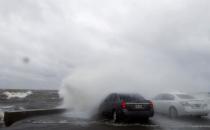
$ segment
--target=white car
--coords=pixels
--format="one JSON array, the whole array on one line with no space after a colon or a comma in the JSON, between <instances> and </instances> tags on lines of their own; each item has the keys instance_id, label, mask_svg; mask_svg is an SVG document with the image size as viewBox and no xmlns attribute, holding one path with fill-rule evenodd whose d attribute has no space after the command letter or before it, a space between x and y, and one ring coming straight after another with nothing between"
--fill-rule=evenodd
<instances>
[{"instance_id":1,"label":"white car","mask_svg":"<svg viewBox=\"0 0 210 130\"><path fill-rule=\"evenodd\" d=\"M164 114L168 114L170 117L174 118L178 116L192 115L193 116L207 116L209 111L207 105L204 101L205 100L200 100L190 95L185 93L176 92L174 93L166 93L160 94L155 97L153 102L154 104L154 108L155 112Z\"/></svg>"}]
</instances>

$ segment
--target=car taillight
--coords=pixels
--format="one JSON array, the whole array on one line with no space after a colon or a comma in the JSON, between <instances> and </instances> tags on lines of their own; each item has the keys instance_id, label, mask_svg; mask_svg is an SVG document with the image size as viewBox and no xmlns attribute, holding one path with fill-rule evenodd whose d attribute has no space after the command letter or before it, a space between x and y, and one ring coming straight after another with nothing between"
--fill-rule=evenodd
<instances>
[{"instance_id":1,"label":"car taillight","mask_svg":"<svg viewBox=\"0 0 210 130\"><path fill-rule=\"evenodd\" d=\"M152 101L149 101L149 107L152 108L153 108L153 104Z\"/></svg>"},{"instance_id":2,"label":"car taillight","mask_svg":"<svg viewBox=\"0 0 210 130\"><path fill-rule=\"evenodd\" d=\"M182 105L185 106L191 106L189 102L185 101L179 103Z\"/></svg>"},{"instance_id":3,"label":"car taillight","mask_svg":"<svg viewBox=\"0 0 210 130\"><path fill-rule=\"evenodd\" d=\"M123 100L121 103L121 107L122 109L126 109L126 102Z\"/></svg>"}]
</instances>

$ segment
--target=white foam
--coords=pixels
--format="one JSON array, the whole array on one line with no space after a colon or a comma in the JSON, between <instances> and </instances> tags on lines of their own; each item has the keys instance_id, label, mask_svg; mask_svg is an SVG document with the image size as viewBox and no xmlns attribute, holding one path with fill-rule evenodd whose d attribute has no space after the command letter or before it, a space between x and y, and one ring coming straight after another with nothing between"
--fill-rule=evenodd
<instances>
[{"instance_id":1,"label":"white foam","mask_svg":"<svg viewBox=\"0 0 210 130\"><path fill-rule=\"evenodd\" d=\"M16 98L24 98L32 94L32 92L31 91L23 92L12 92L6 91L2 93L7 96L7 99Z\"/></svg>"},{"instance_id":2,"label":"white foam","mask_svg":"<svg viewBox=\"0 0 210 130\"><path fill-rule=\"evenodd\" d=\"M1 109L9 109L15 107L12 105L8 106L0 106Z\"/></svg>"}]
</instances>

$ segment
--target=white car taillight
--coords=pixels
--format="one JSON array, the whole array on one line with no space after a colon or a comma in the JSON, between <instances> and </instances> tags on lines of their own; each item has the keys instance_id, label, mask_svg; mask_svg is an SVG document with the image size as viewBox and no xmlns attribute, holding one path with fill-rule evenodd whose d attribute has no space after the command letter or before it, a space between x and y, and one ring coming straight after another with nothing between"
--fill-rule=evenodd
<instances>
[{"instance_id":1,"label":"white car taillight","mask_svg":"<svg viewBox=\"0 0 210 130\"><path fill-rule=\"evenodd\" d=\"M185 106L191 106L188 102L184 101L179 103L182 105Z\"/></svg>"},{"instance_id":2,"label":"white car taillight","mask_svg":"<svg viewBox=\"0 0 210 130\"><path fill-rule=\"evenodd\" d=\"M208 105L207 104L203 104L203 107L207 107Z\"/></svg>"}]
</instances>

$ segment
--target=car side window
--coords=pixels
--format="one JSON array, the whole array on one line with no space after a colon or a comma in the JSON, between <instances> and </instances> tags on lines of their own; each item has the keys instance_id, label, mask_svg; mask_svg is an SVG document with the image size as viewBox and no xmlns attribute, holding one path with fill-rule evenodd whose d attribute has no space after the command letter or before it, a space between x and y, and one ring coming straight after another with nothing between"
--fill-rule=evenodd
<instances>
[{"instance_id":1,"label":"car side window","mask_svg":"<svg viewBox=\"0 0 210 130\"><path fill-rule=\"evenodd\" d=\"M106 103L111 103L115 101L115 97L117 97L113 94L109 95L105 100Z\"/></svg>"},{"instance_id":2,"label":"car side window","mask_svg":"<svg viewBox=\"0 0 210 130\"><path fill-rule=\"evenodd\" d=\"M164 100L174 100L175 97L173 95L169 94L164 94L162 98Z\"/></svg>"},{"instance_id":3,"label":"car side window","mask_svg":"<svg viewBox=\"0 0 210 130\"><path fill-rule=\"evenodd\" d=\"M168 99L170 100L174 100L176 98L172 95L168 95Z\"/></svg>"},{"instance_id":4,"label":"car side window","mask_svg":"<svg viewBox=\"0 0 210 130\"><path fill-rule=\"evenodd\" d=\"M162 100L162 94L158 95L155 97L155 100Z\"/></svg>"},{"instance_id":5,"label":"car side window","mask_svg":"<svg viewBox=\"0 0 210 130\"><path fill-rule=\"evenodd\" d=\"M111 95L109 95L105 100L104 102L107 103L109 103L111 99Z\"/></svg>"},{"instance_id":6,"label":"car side window","mask_svg":"<svg viewBox=\"0 0 210 130\"><path fill-rule=\"evenodd\" d=\"M116 95L114 93L112 96L111 94L110 102L115 102L116 98Z\"/></svg>"}]
</instances>

